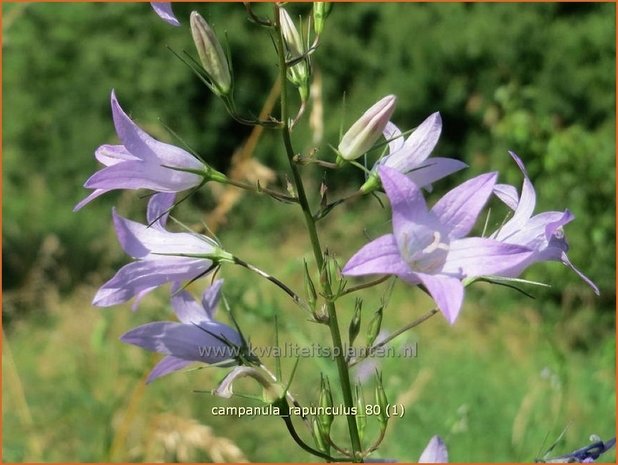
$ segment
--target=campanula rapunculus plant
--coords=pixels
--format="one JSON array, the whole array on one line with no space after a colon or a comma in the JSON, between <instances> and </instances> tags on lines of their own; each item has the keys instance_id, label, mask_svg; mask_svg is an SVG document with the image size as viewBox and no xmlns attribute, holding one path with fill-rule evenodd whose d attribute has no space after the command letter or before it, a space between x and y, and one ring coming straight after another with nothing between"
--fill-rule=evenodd
<instances>
[{"instance_id":1,"label":"campanula rapunculus plant","mask_svg":"<svg viewBox=\"0 0 618 465\"><path fill-rule=\"evenodd\" d=\"M155 12L164 20L168 23L175 26L180 26L180 23L174 14L172 8L172 2L150 2L151 5Z\"/></svg>"},{"instance_id":2,"label":"campanula rapunculus plant","mask_svg":"<svg viewBox=\"0 0 618 465\"><path fill-rule=\"evenodd\" d=\"M263 394L253 398L283 421L292 441L314 461L339 462L393 462L410 457L374 458L386 434L394 398L386 372L390 364L377 359L377 352L440 311L451 325L459 318L466 287L478 280L497 282L498 277L511 283L529 266L540 261L557 260L572 268L598 293L596 286L569 262L563 228L574 216L567 210L533 214L536 194L521 159L511 152L525 179L519 196L516 187L497 183L498 173L491 172L466 179L442 196L432 193L433 183L468 166L461 160L432 156L442 132L442 117L436 110L412 131L398 128L391 120L398 99L394 94L381 98L358 118L339 140L325 142L337 153L336 161L321 158L319 147L309 147L295 138L311 131L295 129L308 119L305 110L311 108L311 123L315 125L323 104L312 60L327 32L326 22L333 5L321 2L313 4L313 20L292 17L280 3L273 4L270 16L249 2L243 4L255 31L266 31L277 53L268 65L279 73L273 85L280 106L258 116L233 99L240 85L231 69L232 50L225 51L199 12L190 13L190 31L202 65L189 54L176 54L222 102L231 118L242 125L257 126L280 139L287 187L249 183L220 173L181 148L155 140L133 122L121 108L113 91L111 97L113 119L120 144L99 146L94 155L104 166L87 180L84 187L94 190L75 209L114 189L155 191L148 203L146 224L133 221L112 210L113 224L121 247L132 259L96 292L93 304L104 308L133 300L134 310L144 295L162 286L171 284L170 304L178 321L156 321L140 325L124 334L121 341L165 356L148 374L148 382L201 362L223 372L210 393L225 399L244 394L250 379ZM171 231L167 225L176 198L187 199L211 180L254 194L263 194L264 208L298 209L293 217L303 221L308 253L294 254L289 263L276 263L275 269L303 270L293 286L238 257L228 246L196 232L171 215L176 224ZM223 263L235 264L276 286L287 300L273 330L273 343L278 345L279 333L295 326L284 321L289 311L301 311L323 341L314 341L331 356L315 364L303 360L301 384L295 376L297 366L286 372L274 350L262 361L250 343L252 334L239 331L255 323L255 316L235 310L232 326L213 319L224 281L219 279L204 291L200 304L183 288L207 285L200 278L215 272L227 273ZM370 241L354 254L345 241L334 241L326 248L318 224L338 217L329 213L352 199L363 204L362 219L372 216L370 197L380 197L382 187L391 206L392 231ZM436 303L423 315L410 315L411 322L395 328L394 312L416 313L416 304L387 308L394 277L426 291ZM487 219L487 204L494 194L513 212L493 234L473 233L478 218ZM445 443L438 435L432 437L419 458L419 463L446 463L449 459ZM363 299L357 296L351 309L343 297L369 289L380 298L378 307L363 311ZM614 444L610 440L563 457L594 460ZM151 3L158 15L171 24L179 25L170 2ZM318 170L302 172L306 165L318 167L321 181L308 183L304 178ZM241 296L244 283L226 278L226 287ZM347 226L347 236L362 236L364 228ZM351 277L379 275L354 285ZM304 294L294 289L298 282L304 282ZM437 197L429 208L425 195ZM340 194L355 182L351 195ZM360 170L365 179L353 175L352 170ZM346 186L337 186L337 181L346 178ZM328 176L327 170L339 171L336 176Z\"/></svg>"},{"instance_id":3,"label":"campanula rapunculus plant","mask_svg":"<svg viewBox=\"0 0 618 465\"><path fill-rule=\"evenodd\" d=\"M93 300L94 305L104 307L116 305L137 297L134 308L145 294L165 283L190 280L203 276L214 269L218 260L230 256L220 249L216 242L205 236L187 232L171 232L166 229L167 213L174 203L174 194L155 194L148 203L147 224L141 224L122 217L114 211L113 218L118 240L124 251L136 260L120 268L115 275L99 289Z\"/></svg>"},{"instance_id":4,"label":"campanula rapunculus plant","mask_svg":"<svg viewBox=\"0 0 618 465\"><path fill-rule=\"evenodd\" d=\"M118 189L148 189L160 192L181 192L195 187L204 182L214 171L183 149L154 139L133 122L123 110L118 102L114 91L111 93L111 104L114 123L121 145L103 145L96 150L95 157L106 166L94 174L85 182L84 187L94 190L90 195L76 205L74 210L78 210L94 199L107 192Z\"/></svg>"},{"instance_id":5,"label":"campanula rapunculus plant","mask_svg":"<svg viewBox=\"0 0 618 465\"><path fill-rule=\"evenodd\" d=\"M439 112L435 112L423 121L405 140L400 129L389 121L384 130L384 136L388 143L388 153L377 161L372 169L372 173L368 180L360 187L361 191L368 192L377 189L380 185L377 169L381 166L390 167L405 175L419 187L430 188L432 183L466 167L465 163L455 159L439 157L429 157L437 144L442 128L442 120Z\"/></svg>"},{"instance_id":6,"label":"campanula rapunculus plant","mask_svg":"<svg viewBox=\"0 0 618 465\"><path fill-rule=\"evenodd\" d=\"M203 294L201 304L195 301L187 291L173 292L171 303L179 322L153 322L142 325L127 332L120 338L123 342L135 345L147 350L164 354L165 356L150 372L147 381L150 382L157 378L182 369L195 362L210 364L236 364L235 360L243 343L241 336L236 330L227 325L214 320L214 314L220 298L220 291L224 280L216 280Z\"/></svg>"},{"instance_id":7,"label":"campanula rapunculus plant","mask_svg":"<svg viewBox=\"0 0 618 465\"><path fill-rule=\"evenodd\" d=\"M404 175L391 168L381 167L379 171L382 183L391 204L393 233L384 235L367 244L348 261L342 271L345 276L355 276L371 274L393 274L412 285L423 284L434 299L438 307L450 323L454 323L463 304L464 290L462 279L471 277L498 274L503 270L516 266L530 255L530 249L517 245L505 244L495 240L478 237L466 237L474 225L478 216L492 193L497 174L493 173L478 176L453 189L439 200L430 211L427 207L420 188Z\"/></svg>"}]
</instances>

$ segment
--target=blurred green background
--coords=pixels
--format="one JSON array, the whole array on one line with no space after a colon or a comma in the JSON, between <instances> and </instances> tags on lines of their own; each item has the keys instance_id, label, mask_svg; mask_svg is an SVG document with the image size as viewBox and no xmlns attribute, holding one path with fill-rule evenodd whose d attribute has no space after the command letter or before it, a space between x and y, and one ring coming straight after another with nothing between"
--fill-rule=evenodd
<instances>
[{"instance_id":1,"label":"blurred green background","mask_svg":"<svg viewBox=\"0 0 618 465\"><path fill-rule=\"evenodd\" d=\"M571 247L570 258L602 289L599 299L571 272L557 263L535 265L524 277L551 283L551 289L530 288L535 301L503 288L479 286L469 291L460 320L450 328L439 315L402 339L400 343L418 343L419 356L413 360L383 360L388 396L406 406L406 416L393 420L379 456L414 461L432 434L445 437L453 461L530 461L568 425L565 439L554 452L565 452L585 445L589 435L614 436L615 422L615 4L336 4L313 60L321 97L295 132L296 149L330 159L340 131L380 97L392 92L399 97L393 121L404 129L413 128L432 112L440 110L445 127L436 154L463 159L471 168L436 185L436 194L482 171L499 170L502 181L521 186L521 175L506 153L511 149L523 157L538 194L537 211L571 209L577 219L565 228ZM114 87L125 110L156 137L179 144L164 127L169 126L219 170L228 171L232 154L244 144L252 130L230 120L222 105L166 47L193 52L187 14L197 8L229 44L235 71L238 107L258 114L278 72L270 37L248 21L242 4L174 4L182 28L173 28L160 20L147 4L3 4L3 461L84 461L195 460L305 461L311 458L292 444L280 419L212 417L210 407L229 403L195 391L212 389L224 370L208 369L173 375L144 388L143 379L158 358L118 342L118 336L140 322L170 318L165 289L146 299L137 314L128 308L93 309L90 303L96 289L127 261L116 241L109 215L113 204L125 215L141 221L146 200L132 192L110 193L76 214L71 209L87 192L81 186L97 165L92 154L98 145L116 141L109 106L109 93ZM245 196L226 215L217 232L228 249L302 289L302 258L311 259L300 216L293 206L272 207L268 198ZM325 328L313 326L271 286L240 270L224 269L225 292L255 344L273 344L273 317L277 314L286 340L306 344L329 341ZM343 260L377 231L386 229L389 214L368 198L335 211L321 225L325 244ZM392 331L421 314L431 304L419 291L397 283L385 316L385 328ZM276 174L275 184L285 185L286 163L277 133L263 132L252 155ZM328 361L302 360L293 390L306 405L317 398L318 369L337 379ZM203 190L177 211L180 218L196 225L225 198L215 187ZM323 175L332 199L359 186L362 173L348 169ZM313 167L304 170L313 201L323 174ZM365 323L380 301L379 291L365 298ZM351 297L340 309L344 334L354 306ZM310 4L289 4L293 16L310 12ZM335 422L336 437L345 440L345 421ZM258 5L257 13L271 13L267 5ZM288 376L294 361L284 360ZM236 406L250 401L234 398Z\"/></svg>"}]
</instances>

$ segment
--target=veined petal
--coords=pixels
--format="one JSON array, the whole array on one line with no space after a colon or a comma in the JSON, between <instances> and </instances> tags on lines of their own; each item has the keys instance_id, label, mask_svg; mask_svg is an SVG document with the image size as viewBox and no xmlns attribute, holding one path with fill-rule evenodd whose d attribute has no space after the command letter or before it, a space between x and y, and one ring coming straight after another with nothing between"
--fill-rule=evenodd
<instances>
[{"instance_id":1,"label":"veined petal","mask_svg":"<svg viewBox=\"0 0 618 465\"><path fill-rule=\"evenodd\" d=\"M142 325L127 332L120 338L123 342L135 345L147 350L173 356L184 360L197 361L210 364L232 359L237 355L237 351L223 340L239 346L241 342L238 333L226 325L213 323L208 323L201 326L197 326L173 322L153 322Z\"/></svg>"},{"instance_id":2,"label":"veined petal","mask_svg":"<svg viewBox=\"0 0 618 465\"><path fill-rule=\"evenodd\" d=\"M507 235L524 227L532 215L535 207L536 199L536 194L533 186L529 178L522 160L513 152L509 151L509 152L524 175L521 196L515 210L512 218L501 228L502 234Z\"/></svg>"},{"instance_id":3,"label":"veined petal","mask_svg":"<svg viewBox=\"0 0 618 465\"><path fill-rule=\"evenodd\" d=\"M126 219L119 215L113 209L113 219L118 239L124 251L129 255L135 258L148 258L154 260L163 260L175 257L169 256L175 254L208 254L214 250L214 242L205 236L199 236L188 233L174 233L161 229L152 227Z\"/></svg>"},{"instance_id":4,"label":"veined petal","mask_svg":"<svg viewBox=\"0 0 618 465\"><path fill-rule=\"evenodd\" d=\"M146 383L150 383L156 379L163 376L182 369L194 362L191 360L185 360L177 358L173 356L165 356L152 370L148 376Z\"/></svg>"},{"instance_id":5,"label":"veined petal","mask_svg":"<svg viewBox=\"0 0 618 465\"><path fill-rule=\"evenodd\" d=\"M118 163L125 161L137 160L139 159L129 153L123 145L107 145L102 145L96 149L95 154L95 158L101 163L106 166L111 166Z\"/></svg>"},{"instance_id":6,"label":"veined petal","mask_svg":"<svg viewBox=\"0 0 618 465\"><path fill-rule=\"evenodd\" d=\"M103 307L111 306L126 302L139 293L146 289L156 287L171 281L180 281L192 279L202 274L212 266L212 261L203 259L192 259L184 257L167 257L163 260L142 260L130 263L120 268L114 276L99 289L93 300L93 305Z\"/></svg>"},{"instance_id":7,"label":"veined petal","mask_svg":"<svg viewBox=\"0 0 618 465\"><path fill-rule=\"evenodd\" d=\"M532 256L533 251L523 246L508 244L494 240L485 238L472 237L451 241L450 247L442 273L461 278L488 275L500 275L504 271L522 264Z\"/></svg>"},{"instance_id":8,"label":"veined petal","mask_svg":"<svg viewBox=\"0 0 618 465\"><path fill-rule=\"evenodd\" d=\"M459 279L440 274L433 275L422 273L417 273L417 276L426 288L449 323L454 323L460 311L463 302L464 292L464 288Z\"/></svg>"},{"instance_id":9,"label":"veined petal","mask_svg":"<svg viewBox=\"0 0 618 465\"><path fill-rule=\"evenodd\" d=\"M450 231L449 238L456 239L465 236L470 232L493 190L498 173L493 172L477 176L467 181L456 187L443 196L434 206L431 211L438 217L440 222L446 226Z\"/></svg>"},{"instance_id":10,"label":"veined petal","mask_svg":"<svg viewBox=\"0 0 618 465\"><path fill-rule=\"evenodd\" d=\"M404 172L410 180L420 187L425 187L440 179L447 176L468 166L468 165L461 161L455 159L438 157L432 157L424 162L423 164L412 171L408 173Z\"/></svg>"},{"instance_id":11,"label":"veined petal","mask_svg":"<svg viewBox=\"0 0 618 465\"><path fill-rule=\"evenodd\" d=\"M168 23L174 26L181 26L178 20L175 16L172 10L172 2L150 2L152 7L159 17L160 17Z\"/></svg>"},{"instance_id":12,"label":"veined petal","mask_svg":"<svg viewBox=\"0 0 618 465\"><path fill-rule=\"evenodd\" d=\"M129 153L140 160L151 163L157 166L163 165L172 167L198 170L203 168L203 164L186 151L170 144L165 143L158 141L150 136L132 121L120 106L118 102L114 91L112 91L111 98L112 112L116 131L122 143Z\"/></svg>"},{"instance_id":13,"label":"veined petal","mask_svg":"<svg viewBox=\"0 0 618 465\"><path fill-rule=\"evenodd\" d=\"M496 184L494 187L494 194L504 203L512 210L516 210L519 201L519 197L516 189L514 186L506 184Z\"/></svg>"},{"instance_id":14,"label":"veined petal","mask_svg":"<svg viewBox=\"0 0 618 465\"><path fill-rule=\"evenodd\" d=\"M421 455L419 459L418 463L448 463L448 454L446 446L444 442L441 437L436 435L432 437L424 450Z\"/></svg>"},{"instance_id":15,"label":"veined petal","mask_svg":"<svg viewBox=\"0 0 618 465\"><path fill-rule=\"evenodd\" d=\"M346 276L358 276L372 274L393 274L401 277L405 276L411 279L413 274L409 267L403 260L400 254L395 238L393 234L387 234L376 239L362 247L346 264L341 273Z\"/></svg>"},{"instance_id":16,"label":"veined petal","mask_svg":"<svg viewBox=\"0 0 618 465\"><path fill-rule=\"evenodd\" d=\"M425 201L419 187L417 186L404 175L392 168L382 166L379 169L379 173L383 186L391 204L393 215L393 228L396 234L399 227L410 222L422 222L428 212Z\"/></svg>"},{"instance_id":17,"label":"veined petal","mask_svg":"<svg viewBox=\"0 0 618 465\"><path fill-rule=\"evenodd\" d=\"M106 167L94 173L83 185L88 188L121 189L149 189L162 192L177 192L189 189L200 184L202 178L198 175L165 167L156 162L130 161L125 161Z\"/></svg>"},{"instance_id":18,"label":"veined petal","mask_svg":"<svg viewBox=\"0 0 618 465\"><path fill-rule=\"evenodd\" d=\"M148 204L147 217L148 224L160 229L164 229L169 215L169 211L173 206L175 199L175 193L157 193L152 196Z\"/></svg>"},{"instance_id":19,"label":"veined petal","mask_svg":"<svg viewBox=\"0 0 618 465\"><path fill-rule=\"evenodd\" d=\"M494 235L496 239L504 242L523 245L535 250L540 250L547 246L549 240L559 227L564 225L571 221L574 217L569 212L547 211L534 216L524 225L522 229L510 232L500 228Z\"/></svg>"},{"instance_id":20,"label":"veined petal","mask_svg":"<svg viewBox=\"0 0 618 465\"><path fill-rule=\"evenodd\" d=\"M404 144L404 139L401 131L396 125L389 121L386 125L383 131L383 137L388 141L389 149L390 154L394 153L403 148Z\"/></svg>"},{"instance_id":21,"label":"veined petal","mask_svg":"<svg viewBox=\"0 0 618 465\"><path fill-rule=\"evenodd\" d=\"M171 299L171 303L179 321L185 324L194 324L198 325L210 321L205 312L203 307L193 298L189 292L185 291L173 292Z\"/></svg>"},{"instance_id":22,"label":"veined petal","mask_svg":"<svg viewBox=\"0 0 618 465\"><path fill-rule=\"evenodd\" d=\"M439 139L442 128L442 122L440 112L435 112L428 117L413 131L405 142L403 151L397 156L402 158L404 171L406 171L411 167L417 166L429 156L435 147Z\"/></svg>"},{"instance_id":23,"label":"veined petal","mask_svg":"<svg viewBox=\"0 0 618 465\"><path fill-rule=\"evenodd\" d=\"M214 313L221 297L220 292L222 285L223 287L224 280L220 279L212 283L210 287L204 291L202 298L202 305L204 310L209 318L211 319L214 317Z\"/></svg>"},{"instance_id":24,"label":"veined petal","mask_svg":"<svg viewBox=\"0 0 618 465\"><path fill-rule=\"evenodd\" d=\"M95 189L95 190L82 200L73 208L73 212L75 212L79 210L89 203L93 200L111 190L112 189Z\"/></svg>"}]
</instances>

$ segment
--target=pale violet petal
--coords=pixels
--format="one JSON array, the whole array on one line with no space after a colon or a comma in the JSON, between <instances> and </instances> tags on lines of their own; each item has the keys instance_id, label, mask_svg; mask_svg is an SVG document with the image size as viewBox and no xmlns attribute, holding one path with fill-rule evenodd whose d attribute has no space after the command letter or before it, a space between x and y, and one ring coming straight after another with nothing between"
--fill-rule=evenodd
<instances>
[{"instance_id":1,"label":"pale violet petal","mask_svg":"<svg viewBox=\"0 0 618 465\"><path fill-rule=\"evenodd\" d=\"M221 296L220 291L223 285L224 281L223 279L219 279L212 283L210 287L204 291L202 298L202 305L204 310L209 318L212 319Z\"/></svg>"},{"instance_id":2,"label":"pale violet petal","mask_svg":"<svg viewBox=\"0 0 618 465\"><path fill-rule=\"evenodd\" d=\"M126 302L139 293L146 289L159 286L168 282L189 280L201 275L212 267L212 262L208 260L177 257L168 257L164 260L142 260L130 263L120 268L116 274L98 290L93 300L93 305L103 307L111 306Z\"/></svg>"},{"instance_id":3,"label":"pale violet petal","mask_svg":"<svg viewBox=\"0 0 618 465\"><path fill-rule=\"evenodd\" d=\"M209 321L203 307L193 298L189 292L185 291L177 292L176 290L171 297L171 304L180 322L186 324L200 324Z\"/></svg>"},{"instance_id":4,"label":"pale violet petal","mask_svg":"<svg viewBox=\"0 0 618 465\"><path fill-rule=\"evenodd\" d=\"M110 191L110 189L95 189L95 190L82 200L73 208L73 212L76 212L82 208L93 200L106 193Z\"/></svg>"},{"instance_id":5,"label":"pale violet petal","mask_svg":"<svg viewBox=\"0 0 618 465\"><path fill-rule=\"evenodd\" d=\"M405 276L411 279L412 272L406 263L402 259L395 238L393 234L387 234L376 239L362 247L346 264L341 272L345 276L358 276L370 274L393 274L401 277Z\"/></svg>"},{"instance_id":6,"label":"pale violet petal","mask_svg":"<svg viewBox=\"0 0 618 465\"><path fill-rule=\"evenodd\" d=\"M174 26L180 26L180 23L174 14L172 10L172 2L150 2L151 6L157 14L161 18L168 23Z\"/></svg>"},{"instance_id":7,"label":"pale violet petal","mask_svg":"<svg viewBox=\"0 0 618 465\"><path fill-rule=\"evenodd\" d=\"M444 315L450 324L454 323L461 309L463 303L464 291L463 285L459 279L439 274L434 275L422 273L417 273L417 275L436 303L439 309Z\"/></svg>"},{"instance_id":8,"label":"pale violet petal","mask_svg":"<svg viewBox=\"0 0 618 465\"><path fill-rule=\"evenodd\" d=\"M109 145L105 144L107 145L102 145L96 149L95 154L95 158L101 163L106 166L111 166L115 164L119 163L123 161L138 160L138 158L129 153L123 145Z\"/></svg>"},{"instance_id":9,"label":"pale violet petal","mask_svg":"<svg viewBox=\"0 0 618 465\"><path fill-rule=\"evenodd\" d=\"M517 245L507 244L491 239L474 237L451 241L449 251L445 263L442 269L442 273L461 278L489 275L500 275L504 271L520 265L531 257L533 253L530 249Z\"/></svg>"},{"instance_id":10,"label":"pale violet petal","mask_svg":"<svg viewBox=\"0 0 618 465\"><path fill-rule=\"evenodd\" d=\"M425 161L419 167L408 173L403 173L413 182L419 187L425 187L440 179L460 170L467 167L468 165L461 161L449 158L433 157Z\"/></svg>"},{"instance_id":11,"label":"pale violet petal","mask_svg":"<svg viewBox=\"0 0 618 465\"><path fill-rule=\"evenodd\" d=\"M409 222L422 222L428 213L425 201L419 187L409 180L406 176L391 168L385 167L380 167L379 172L382 183L391 205L393 216L393 228L396 236L399 227Z\"/></svg>"},{"instance_id":12,"label":"pale violet petal","mask_svg":"<svg viewBox=\"0 0 618 465\"><path fill-rule=\"evenodd\" d=\"M403 150L399 156L405 157L405 161L403 166L405 171L409 167L417 166L429 156L437 144L442 130L442 122L440 112L435 112L425 119L411 134L405 142Z\"/></svg>"},{"instance_id":13,"label":"pale violet petal","mask_svg":"<svg viewBox=\"0 0 618 465\"><path fill-rule=\"evenodd\" d=\"M163 192L177 192L189 189L198 185L202 182L202 178L195 174L169 168L156 163L137 161L125 161L106 167L94 173L83 185L88 188L121 189L148 189Z\"/></svg>"},{"instance_id":14,"label":"pale violet petal","mask_svg":"<svg viewBox=\"0 0 618 465\"><path fill-rule=\"evenodd\" d=\"M404 144L404 139L401 131L396 125L389 121L384 128L383 133L384 138L388 141L389 149L390 154L394 153L403 148Z\"/></svg>"},{"instance_id":15,"label":"pale violet petal","mask_svg":"<svg viewBox=\"0 0 618 465\"><path fill-rule=\"evenodd\" d=\"M519 199L517 190L514 186L506 184L496 184L494 187L494 194L508 207L512 210L516 210Z\"/></svg>"},{"instance_id":16,"label":"pale violet petal","mask_svg":"<svg viewBox=\"0 0 618 465\"><path fill-rule=\"evenodd\" d=\"M175 193L157 193L152 196L148 203L147 216L148 224L152 227L157 227L161 229L165 227L169 214L169 212L173 205L175 200Z\"/></svg>"},{"instance_id":17,"label":"pale violet petal","mask_svg":"<svg viewBox=\"0 0 618 465\"><path fill-rule=\"evenodd\" d=\"M501 228L502 234L509 235L514 231L518 230L525 226L525 225L531 217L535 207L536 199L536 194L533 186L529 178L522 160L513 152L509 152L522 172L524 178L521 195L517 207L514 212L513 217Z\"/></svg>"},{"instance_id":18,"label":"pale violet petal","mask_svg":"<svg viewBox=\"0 0 618 465\"><path fill-rule=\"evenodd\" d=\"M418 463L448 463L448 454L446 446L444 442L441 437L436 435L432 437L421 455L419 459Z\"/></svg>"},{"instance_id":19,"label":"pale violet petal","mask_svg":"<svg viewBox=\"0 0 618 465\"><path fill-rule=\"evenodd\" d=\"M173 356L165 356L152 370L148 376L146 383L150 383L156 379L171 373L183 369L194 362L191 360L185 360L177 358Z\"/></svg>"},{"instance_id":20,"label":"pale violet petal","mask_svg":"<svg viewBox=\"0 0 618 465\"><path fill-rule=\"evenodd\" d=\"M438 217L440 222L450 231L449 238L454 239L463 237L469 233L492 192L497 177L497 173L493 172L477 176L467 181L456 187L443 196L434 206L431 211Z\"/></svg>"}]
</instances>

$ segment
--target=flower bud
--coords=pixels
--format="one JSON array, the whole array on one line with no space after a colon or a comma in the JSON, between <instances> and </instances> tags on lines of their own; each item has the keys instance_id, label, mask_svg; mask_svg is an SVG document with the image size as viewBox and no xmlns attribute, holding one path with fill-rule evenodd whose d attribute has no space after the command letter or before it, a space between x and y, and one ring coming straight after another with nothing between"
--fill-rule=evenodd
<instances>
[{"instance_id":1,"label":"flower bud","mask_svg":"<svg viewBox=\"0 0 618 465\"><path fill-rule=\"evenodd\" d=\"M321 382L321 390L319 400L319 407L325 412L331 412L318 415L318 419L321 425L321 429L324 433L328 434L334 419L334 416L332 412L333 403L333 399L328 379L322 377Z\"/></svg>"},{"instance_id":2,"label":"flower bud","mask_svg":"<svg viewBox=\"0 0 618 465\"><path fill-rule=\"evenodd\" d=\"M351 348L354 342L360 331L361 319L362 299L357 299L355 303L355 312L349 326L349 344Z\"/></svg>"},{"instance_id":3,"label":"flower bud","mask_svg":"<svg viewBox=\"0 0 618 465\"><path fill-rule=\"evenodd\" d=\"M190 23L193 39L202 65L212 83L212 91L221 96L227 95L230 91L231 87L231 76L228 64L227 58L219 42L211 28L201 15L194 10L190 16Z\"/></svg>"},{"instance_id":4,"label":"flower bud","mask_svg":"<svg viewBox=\"0 0 618 465\"><path fill-rule=\"evenodd\" d=\"M387 408L388 410L388 401L383 386L382 375L379 373L377 373L377 379L375 389L375 403L379 408L379 412L377 416L378 421L383 429L386 428L388 421Z\"/></svg>"},{"instance_id":5,"label":"flower bud","mask_svg":"<svg viewBox=\"0 0 618 465\"><path fill-rule=\"evenodd\" d=\"M325 434L322 430L321 425L316 418L312 423L312 433L315 440L316 445L320 451L325 453L329 453L329 445L325 439Z\"/></svg>"},{"instance_id":6,"label":"flower bud","mask_svg":"<svg viewBox=\"0 0 618 465\"><path fill-rule=\"evenodd\" d=\"M324 28L326 18L330 13L332 9L332 3L328 2L314 2L313 7L314 28L317 35L321 34Z\"/></svg>"},{"instance_id":7,"label":"flower bud","mask_svg":"<svg viewBox=\"0 0 618 465\"><path fill-rule=\"evenodd\" d=\"M375 313L373 317L368 326L367 335L367 346L371 347L375 341L380 331L382 322L383 311L383 307L380 307Z\"/></svg>"},{"instance_id":8,"label":"flower bud","mask_svg":"<svg viewBox=\"0 0 618 465\"><path fill-rule=\"evenodd\" d=\"M275 382L260 369L244 366L238 366L231 371L220 383L218 387L212 391L213 395L224 398L231 398L233 394L233 383L236 379L246 377L251 377L260 384L263 390L263 398L265 402L272 403L285 397L285 388L279 383Z\"/></svg>"},{"instance_id":9,"label":"flower bud","mask_svg":"<svg viewBox=\"0 0 618 465\"><path fill-rule=\"evenodd\" d=\"M363 442L365 430L367 425L366 405L363 394L361 390L357 384L356 389L356 394L357 414L355 418L356 420L359 437L361 443Z\"/></svg>"},{"instance_id":10,"label":"flower bud","mask_svg":"<svg viewBox=\"0 0 618 465\"><path fill-rule=\"evenodd\" d=\"M302 58L305 52L305 48L301 36L288 13L284 8L279 8L279 15L281 30L283 37L290 59L298 62L289 67L287 76L289 81L298 88L303 102L307 100L309 93L309 81L310 69L307 60Z\"/></svg>"},{"instance_id":11,"label":"flower bud","mask_svg":"<svg viewBox=\"0 0 618 465\"><path fill-rule=\"evenodd\" d=\"M348 130L344 135L341 140L338 147L339 157L343 160L350 161L359 157L371 149L381 135L395 108L396 98L394 95L388 95L380 100L365 112Z\"/></svg>"},{"instance_id":12,"label":"flower bud","mask_svg":"<svg viewBox=\"0 0 618 465\"><path fill-rule=\"evenodd\" d=\"M305 292L307 298L307 302L311 310L315 311L317 299L317 293L312 279L311 278L307 263L305 260L304 264L305 272L304 276Z\"/></svg>"}]
</instances>

